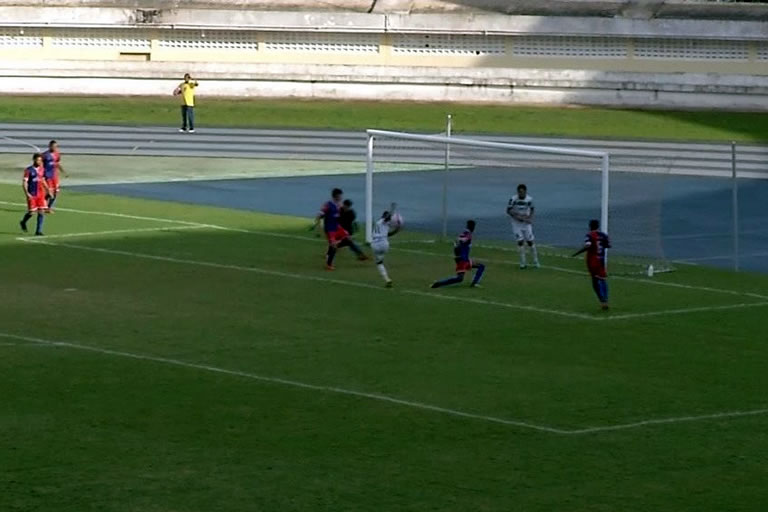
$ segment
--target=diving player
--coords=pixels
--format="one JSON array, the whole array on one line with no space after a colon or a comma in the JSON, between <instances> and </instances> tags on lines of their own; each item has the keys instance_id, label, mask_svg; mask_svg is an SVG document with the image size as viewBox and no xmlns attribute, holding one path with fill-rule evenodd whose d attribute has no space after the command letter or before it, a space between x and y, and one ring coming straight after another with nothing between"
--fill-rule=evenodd
<instances>
[{"instance_id":1,"label":"diving player","mask_svg":"<svg viewBox=\"0 0 768 512\"><path fill-rule=\"evenodd\" d=\"M475 220L468 220L466 224L466 228L458 237L454 244L454 258L456 265L456 276L437 281L432 284L430 288L438 288L463 282L466 273L472 269L476 269L475 275L471 283L472 288L478 286L485 270L485 264L471 261L470 254L473 236L476 225Z\"/></svg>"}]
</instances>

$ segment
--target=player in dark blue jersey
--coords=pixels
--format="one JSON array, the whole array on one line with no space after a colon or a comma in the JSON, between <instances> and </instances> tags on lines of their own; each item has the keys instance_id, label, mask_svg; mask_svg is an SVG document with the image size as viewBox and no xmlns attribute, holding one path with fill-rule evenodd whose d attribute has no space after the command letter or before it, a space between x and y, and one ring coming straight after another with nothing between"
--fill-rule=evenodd
<instances>
[{"instance_id":1,"label":"player in dark blue jersey","mask_svg":"<svg viewBox=\"0 0 768 512\"><path fill-rule=\"evenodd\" d=\"M466 228L458 237L454 244L454 258L456 265L456 276L434 282L431 286L433 288L438 288L463 282L466 273L470 271L474 268L476 271L471 284L472 288L478 286L485 270L485 265L478 262L473 262L470 256L473 235L476 225L475 220L468 220L466 224Z\"/></svg>"},{"instance_id":2,"label":"player in dark blue jersey","mask_svg":"<svg viewBox=\"0 0 768 512\"><path fill-rule=\"evenodd\" d=\"M600 222L597 220L590 220L589 225L590 230L585 236L583 248L573 254L574 257L586 252L586 264L592 280L592 287L600 302L602 309L606 310L609 308L608 301L608 290L606 264L606 254L611 245L608 235L600 230Z\"/></svg>"},{"instance_id":3,"label":"player in dark blue jersey","mask_svg":"<svg viewBox=\"0 0 768 512\"><path fill-rule=\"evenodd\" d=\"M34 153L32 160L32 165L28 166L24 171L22 184L27 203L27 211L19 223L22 230L27 233L27 223L36 212L37 219L35 235L39 236L43 235L42 230L44 215L48 208L46 196L50 193L48 186L44 178L43 156L39 153Z\"/></svg>"},{"instance_id":4,"label":"player in dark blue jersey","mask_svg":"<svg viewBox=\"0 0 768 512\"><path fill-rule=\"evenodd\" d=\"M331 200L326 202L321 208L311 229L314 230L322 219L324 232L328 243L328 247L326 255L326 270L335 270L334 261L338 248L349 246L352 251L356 254L359 260L368 260L367 256L360 249L350 238L350 234L341 224L343 191L338 188L334 188L331 194Z\"/></svg>"},{"instance_id":5,"label":"player in dark blue jersey","mask_svg":"<svg viewBox=\"0 0 768 512\"><path fill-rule=\"evenodd\" d=\"M60 190L60 174L68 176L61 165L61 156L57 141L51 140L46 151L42 153L44 169L45 180L49 190L48 194L46 198L48 202L48 208L51 212Z\"/></svg>"}]
</instances>

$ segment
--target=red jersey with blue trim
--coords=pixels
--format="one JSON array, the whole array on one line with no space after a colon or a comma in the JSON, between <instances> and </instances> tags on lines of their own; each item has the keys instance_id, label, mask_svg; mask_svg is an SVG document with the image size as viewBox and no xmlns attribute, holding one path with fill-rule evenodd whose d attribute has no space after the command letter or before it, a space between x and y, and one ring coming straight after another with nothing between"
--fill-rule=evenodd
<instances>
[{"instance_id":1,"label":"red jersey with blue trim","mask_svg":"<svg viewBox=\"0 0 768 512\"><path fill-rule=\"evenodd\" d=\"M44 171L44 175L46 179L58 178L60 159L60 153L57 151L53 151L49 149L42 154L43 159Z\"/></svg>"},{"instance_id":2,"label":"red jersey with blue trim","mask_svg":"<svg viewBox=\"0 0 768 512\"><path fill-rule=\"evenodd\" d=\"M324 230L327 233L332 233L337 231L339 227L340 207L335 201L327 201L320 210L323 216Z\"/></svg>"},{"instance_id":3,"label":"red jersey with blue trim","mask_svg":"<svg viewBox=\"0 0 768 512\"><path fill-rule=\"evenodd\" d=\"M456 262L470 262L470 254L472 242L472 232L468 230L464 230L457 239L454 244L454 253Z\"/></svg>"},{"instance_id":4,"label":"red jersey with blue trim","mask_svg":"<svg viewBox=\"0 0 768 512\"><path fill-rule=\"evenodd\" d=\"M606 250L611 247L610 240L607 234L603 232L595 230L587 233L585 237L584 245L587 249L586 254L586 259L588 267L605 266L605 262Z\"/></svg>"},{"instance_id":5,"label":"red jersey with blue trim","mask_svg":"<svg viewBox=\"0 0 768 512\"><path fill-rule=\"evenodd\" d=\"M24 180L26 184L27 193L33 197L44 197L45 193L42 181L43 180L44 172L43 167L36 167L32 164L24 170Z\"/></svg>"}]
</instances>

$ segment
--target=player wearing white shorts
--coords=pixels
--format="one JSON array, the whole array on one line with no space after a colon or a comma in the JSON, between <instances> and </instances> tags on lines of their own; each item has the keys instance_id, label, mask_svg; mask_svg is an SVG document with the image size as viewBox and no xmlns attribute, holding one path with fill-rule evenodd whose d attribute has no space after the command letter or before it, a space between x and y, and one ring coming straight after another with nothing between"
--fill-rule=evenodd
<instances>
[{"instance_id":1,"label":"player wearing white shorts","mask_svg":"<svg viewBox=\"0 0 768 512\"><path fill-rule=\"evenodd\" d=\"M538 255L532 225L534 213L534 205L532 197L527 194L527 187L524 183L517 186L517 195L511 198L508 203L507 213L511 218L513 232L519 248L520 258L520 268L523 269L527 268L526 255L526 243L530 249L534 265L537 269L539 265Z\"/></svg>"},{"instance_id":2,"label":"player wearing white shorts","mask_svg":"<svg viewBox=\"0 0 768 512\"><path fill-rule=\"evenodd\" d=\"M393 214L389 211L385 211L377 222L373 226L371 246L378 270L385 282L387 288L391 288L393 284L384 265L384 258L390 249L389 237L394 235L400 230L400 224L393 221Z\"/></svg>"}]
</instances>

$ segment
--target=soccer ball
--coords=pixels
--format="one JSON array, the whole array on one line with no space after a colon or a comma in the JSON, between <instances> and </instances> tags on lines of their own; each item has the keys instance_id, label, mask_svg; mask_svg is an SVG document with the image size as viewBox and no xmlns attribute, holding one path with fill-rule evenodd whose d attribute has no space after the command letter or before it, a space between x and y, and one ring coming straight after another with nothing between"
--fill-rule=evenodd
<instances>
[{"instance_id":1,"label":"soccer ball","mask_svg":"<svg viewBox=\"0 0 768 512\"><path fill-rule=\"evenodd\" d=\"M402 216L398 213L393 213L391 216L391 223L393 227L400 228L403 226L403 220Z\"/></svg>"}]
</instances>

